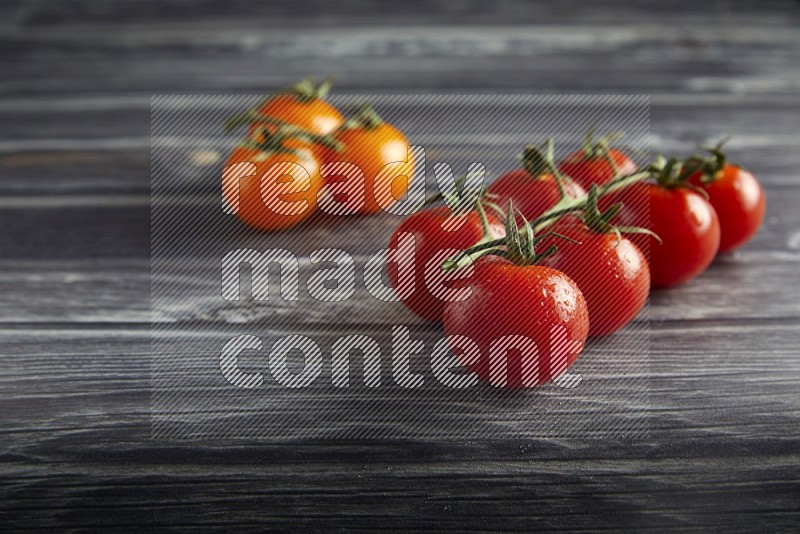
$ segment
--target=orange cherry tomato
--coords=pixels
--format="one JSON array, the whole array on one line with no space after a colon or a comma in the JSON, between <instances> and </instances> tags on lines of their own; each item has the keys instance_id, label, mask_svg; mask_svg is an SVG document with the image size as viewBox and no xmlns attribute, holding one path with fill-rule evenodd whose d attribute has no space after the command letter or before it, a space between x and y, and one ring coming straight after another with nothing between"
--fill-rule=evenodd
<instances>
[{"instance_id":1,"label":"orange cherry tomato","mask_svg":"<svg viewBox=\"0 0 800 534\"><path fill-rule=\"evenodd\" d=\"M233 119L233 125L248 124L248 136L257 143L264 140L263 131L274 132L278 126L269 122L259 122L260 118L278 121L298 127L313 136L327 136L343 124L344 118L336 108L325 100L331 84L328 79L317 85L310 77L300 82L268 98L255 108L244 114ZM300 147L305 141L289 140L287 146Z\"/></svg>"},{"instance_id":2,"label":"orange cherry tomato","mask_svg":"<svg viewBox=\"0 0 800 534\"><path fill-rule=\"evenodd\" d=\"M335 107L318 97L304 98L294 94L287 93L274 96L268 99L257 108L256 113L262 116L275 119L298 126L316 135L326 135L331 133L343 123L343 117ZM251 134L257 127L251 126Z\"/></svg>"},{"instance_id":3,"label":"orange cherry tomato","mask_svg":"<svg viewBox=\"0 0 800 534\"><path fill-rule=\"evenodd\" d=\"M317 208L317 196L323 184L319 171L320 164L310 149L302 148L285 151L277 150L269 152L251 148L236 148L228 159L222 181L223 194L229 209L248 225L263 231L277 231L292 227L309 217Z\"/></svg>"},{"instance_id":4,"label":"orange cherry tomato","mask_svg":"<svg viewBox=\"0 0 800 534\"><path fill-rule=\"evenodd\" d=\"M336 202L346 207L349 212L366 214L373 213L390 206L405 195L413 175L414 163L409 151L408 139L398 129L382 120L369 105L365 105L341 128L334 133L334 138L343 145L343 149L338 151L329 149L323 155L324 163L329 164L341 163L354 165L360 169L362 176L355 176L352 172L340 173L336 169L343 169L345 165L330 165L325 174L326 182L330 187ZM351 182L356 180L361 183L355 184Z\"/></svg>"}]
</instances>

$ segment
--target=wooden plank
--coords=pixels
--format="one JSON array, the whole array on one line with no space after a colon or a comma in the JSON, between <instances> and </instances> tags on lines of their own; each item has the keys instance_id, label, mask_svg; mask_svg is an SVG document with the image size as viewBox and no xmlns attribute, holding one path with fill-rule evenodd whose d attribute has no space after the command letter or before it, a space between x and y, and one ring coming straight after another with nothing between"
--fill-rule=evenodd
<instances>
[{"instance_id":1,"label":"wooden plank","mask_svg":"<svg viewBox=\"0 0 800 534\"><path fill-rule=\"evenodd\" d=\"M89 263L77 260L42 263L28 260L4 261L0 273L0 286L5 296L0 311L0 322L17 324L62 322L67 323L104 323L147 324L153 319L163 321L202 321L212 323L236 322L257 324L264 319L278 315L292 318L299 325L325 324L331 315L337 315L342 304L322 303L309 298L304 289L302 295L302 314L296 313L299 303L286 303L275 297L272 302L253 305L225 302L218 296L219 277L210 275L209 271L187 270L180 278L183 298L179 298L152 317L150 310L150 280L149 261L140 259L101 259ZM685 286L653 293L650 311L640 319L661 322L716 318L734 320L777 320L800 317L800 299L796 288L783 282L796 274L798 258L793 256L780 257L759 252L741 253L718 260L701 278ZM419 326L421 321L398 304L376 302L360 286L348 306L347 324L388 325L395 323Z\"/></svg>"},{"instance_id":2,"label":"wooden plank","mask_svg":"<svg viewBox=\"0 0 800 534\"><path fill-rule=\"evenodd\" d=\"M80 258L149 257L151 248L149 199L143 196L117 198L96 197L63 197L52 201L43 197L7 199L5 206L0 207L0 226L6 230L0 234L0 250L5 258L54 258L71 259ZM217 196L205 196L200 199L179 199L170 205L175 221L174 230L186 239L174 247L171 254L190 253L193 246L206 246L220 256L240 245L261 249L287 247L297 255L306 256L318 248L343 246L353 255L372 253L384 247L399 221L399 217L387 214L358 218L316 216L303 225L278 234L266 234L249 231L229 215L223 214ZM747 247L752 252L795 252L797 248L800 229L800 212L794 209L800 199L800 188L779 188L767 189L768 212L764 227ZM346 242L341 238L348 233L367 237L357 244Z\"/></svg>"},{"instance_id":3,"label":"wooden plank","mask_svg":"<svg viewBox=\"0 0 800 534\"><path fill-rule=\"evenodd\" d=\"M531 89L547 92L569 90L582 92L619 90L621 79L627 91L653 92L668 91L793 94L797 92L798 37L791 23L799 17L796 5L779 15L772 13L762 19L748 12L746 26L736 26L736 18L714 17L715 23L696 20L637 25L604 23L587 26L520 17L526 25L502 25L476 22L464 27L443 24L427 26L379 24L375 26L331 26L306 32L282 25L265 32L265 24L257 18L182 24L135 25L71 24L23 27L0 34L4 58L18 75L0 85L0 94L18 96L34 94L195 91L201 87L210 92L263 91L265 87L283 86L308 73L336 76L345 88L402 89ZM49 66L43 70L37 59Z\"/></svg>"},{"instance_id":4,"label":"wooden plank","mask_svg":"<svg viewBox=\"0 0 800 534\"><path fill-rule=\"evenodd\" d=\"M460 92L489 91L502 92L523 90L541 92L615 93L620 90L619 78L631 78L624 91L640 93L688 91L692 92L769 93L779 98L796 94L799 82L792 76L798 57L781 58L776 52L776 61L767 67L763 57L685 62L664 57L654 50L646 62L609 63L605 53L514 58L496 57L465 58L457 62L448 56L438 60L414 57L305 58L289 61L271 61L260 56L245 59L239 54L224 58L198 62L195 57L172 59L157 55L149 58L127 59L128 69L115 71L120 63L117 54L103 60L86 58L73 65L68 57L55 57L52 66L43 73L31 67L29 58L21 58L10 65L21 77L0 83L0 95L14 97L29 95L82 94L106 94L111 92L166 93L193 93L199 91L216 94L239 93L263 94L266 88L284 87L311 73L340 79L340 89L382 91L411 90ZM408 72L421 73L409 77ZM559 31L570 32L570 27Z\"/></svg>"},{"instance_id":5,"label":"wooden plank","mask_svg":"<svg viewBox=\"0 0 800 534\"><path fill-rule=\"evenodd\" d=\"M287 315L302 325L324 324L332 313L337 315L341 306L314 301L303 291L302 314L295 313L299 305L280 301L253 306L224 302L218 295L219 277L188 272L182 276L183 297L153 317L150 312L150 280L149 261L140 259L103 259L90 262L76 260L47 263L26 260L4 261L0 273L0 287L5 295L0 311L0 323L48 323L53 322L146 324L153 318L160 320L200 320L213 323L231 321L256 323L275 314ZM683 287L658 292L653 295L649 314L642 317L656 322L722 318L733 320L766 319L779 320L800 317L800 299L794 286L787 286L784 282L796 273L798 259L789 257L781 260L759 252L749 254L742 253L719 261L697 280ZM399 305L376 302L360 287L348 307L348 324L389 325L393 323L419 325L421 321Z\"/></svg>"},{"instance_id":6,"label":"wooden plank","mask_svg":"<svg viewBox=\"0 0 800 534\"><path fill-rule=\"evenodd\" d=\"M613 526L617 528L683 524L714 526L728 524L733 516L742 529L769 521L776 529L797 519L799 413L795 389L800 370L794 356L798 324L742 326L723 322L693 323L654 332L650 404L651 432L648 441L605 440L599 448L591 439L408 443L379 442L275 445L263 442L167 442L149 440L149 336L145 330L43 328L3 330L3 371L0 380L5 415L2 433L2 516L9 527L69 524L74 526L151 524L224 525L260 523L260 527L310 523L327 515L327 524L355 526L385 522L422 527L450 521L478 526L501 520L507 525ZM746 344L760 333L770 333L770 346ZM583 503L579 512L569 509L577 499Z\"/></svg>"},{"instance_id":7,"label":"wooden plank","mask_svg":"<svg viewBox=\"0 0 800 534\"><path fill-rule=\"evenodd\" d=\"M786 0L740 0L733 2L698 4L684 0L664 6L644 1L629 2L623 11L614 0L600 0L589 5L575 0L568 0L557 6L533 6L521 0L455 5L444 0L411 0L402 7L387 5L376 0L369 0L335 6L321 0L299 0L291 5L272 3L257 6L213 0L194 2L190 10L179 0L134 2L102 0L95 2L91 8L78 0L49 1L29 4L18 1L6 2L9 11L19 11L17 23L26 27L51 27L57 24L81 24L89 26L123 26L127 24L199 24L222 23L253 24L255 20L264 28L293 26L310 27L370 25L392 21L398 24L412 23L416 25L481 23L517 25L531 18L541 21L585 24L620 23L639 23L650 18L673 22L696 22L721 21L738 24L766 24L781 25L792 21L797 15L796 3ZM307 15L298 20L298 12Z\"/></svg>"},{"instance_id":8,"label":"wooden plank","mask_svg":"<svg viewBox=\"0 0 800 534\"><path fill-rule=\"evenodd\" d=\"M0 302L0 523L3 529L142 527L293 529L497 530L661 530L668 528L751 531L794 531L800 520L800 402L798 251L800 240L797 137L800 44L798 4L787 0L655 4L648 2L536 5L510 0L456 4L443 0L378 5L377 0L248 4L218 0L156 2L53 0L34 3L10 0L0 3L0 58L11 76L0 83ZM602 386L608 394L598 397L578 388L561 409L584 428L605 409L614 413L604 424L625 425L631 396L613 388L615 376L646 377L649 436L638 439L536 436L527 421L515 428L513 407L434 395L398 406L406 413L421 405L443 409L442 430L464 423L496 425L496 439L375 441L152 441L149 273L150 94L161 92L264 93L310 73L340 77L340 91L569 92L652 93L653 148L681 153L728 132L735 137L730 150L766 183L769 210L764 229L746 249L718 260L704 276L686 286L652 295L649 368L634 370L615 357L631 330L594 346L583 362L588 385ZM170 322L179 355L199 346L198 363L207 363L230 328L270 336L300 330L325 342L353 327L387 340L387 326L396 320L430 342L442 331L422 325L396 305L377 308L361 291L345 321L340 311L303 299L301 308L281 305L247 314L222 309L214 296L215 279L190 270L178 278L188 295L157 320ZM354 251L359 259L383 244L396 222L391 216L351 221L318 221L288 234L250 237L258 246L287 246L304 255L348 232L363 238ZM218 173L212 168L186 168L178 175L183 185L207 184L206 197L177 199L186 216L211 212L221 247L239 231L210 207ZM442 158L460 162L470 156L468 144L439 140ZM559 397L542 395L522 398L523 411L551 403ZM187 159L198 148L185 138ZM288 406L266 403L277 414Z\"/></svg>"},{"instance_id":9,"label":"wooden plank","mask_svg":"<svg viewBox=\"0 0 800 534\"><path fill-rule=\"evenodd\" d=\"M79 258L118 257L148 257L150 248L149 225L150 216L147 197L138 199L133 206L127 201L116 206L112 203L99 205L96 200L91 210L81 205L57 209L30 209L22 203L14 203L19 207L1 211L0 220L5 226L0 236L0 249L4 258Z\"/></svg>"},{"instance_id":10,"label":"wooden plank","mask_svg":"<svg viewBox=\"0 0 800 534\"><path fill-rule=\"evenodd\" d=\"M107 206L108 197L100 198L100 205L52 208L0 210L0 220L8 231L0 235L0 250L4 251L0 281L5 296L0 307L0 322L83 321L149 322L150 264L149 214L146 197L138 206ZM800 200L800 190L769 189L769 215L764 228L746 248L720 258L702 277L683 287L654 294L652 319L732 317L797 317L799 307L798 288L784 282L795 277L800 256L800 212L792 209ZM217 250L220 256L240 246L262 249L283 247L295 253L302 263L305 278L312 270L306 257L315 249L341 245L359 261L384 247L397 222L395 217L383 216L350 220L317 220L297 230L275 236L241 231L240 226L220 213L208 224L230 229L213 239L196 238L208 251ZM174 275L181 280L184 295L163 318L201 317L222 320L230 313L237 315L236 307L219 299L218 259L211 259L182 268L177 261ZM350 309L354 321L375 322L374 306L380 304L370 298L360 281ZM303 292L303 307L321 320L339 309L335 305L316 302ZM380 306L385 320L416 321L402 307L385 304ZM280 309L290 313L293 307L279 303L261 308L266 315ZM364 237L359 245L342 242L343 231Z\"/></svg>"},{"instance_id":11,"label":"wooden plank","mask_svg":"<svg viewBox=\"0 0 800 534\"><path fill-rule=\"evenodd\" d=\"M5 195L51 195L55 193L70 195L148 195L150 186L150 133L149 100L112 99L104 105L93 107L88 100L78 99L68 106L52 109L47 105L56 101L24 100L0 107L0 121L13 125L0 133L0 191ZM762 100L752 101L736 99L695 104L683 100L655 102L650 109L651 149L653 153L690 154L699 143L714 143L724 135L733 136L728 146L732 159L745 163L767 185L791 186L796 184L795 170L800 163L793 148L800 142L795 126L800 110L800 103ZM503 144L478 126L433 131L431 126L413 120L421 114L418 106L388 106L389 115L408 131L410 140L427 148L430 164L440 160L463 166L476 159L485 163L491 177L512 165L522 139L538 141L553 132L552 123L543 124L533 121L525 126L530 133L508 136ZM217 187L217 175L230 145L236 141L236 135L222 136L219 127L224 114L218 111L209 118L196 117L198 134L175 139L185 159L175 159L173 181L195 188L205 182L205 190L211 192ZM563 151L575 147L582 128L594 118L587 116L573 122L567 121L559 134L559 148ZM499 107L496 111L513 117L513 109ZM53 128L53 122L64 125L64 132ZM508 124L520 124L519 117ZM68 129L71 133L68 139L63 136ZM207 163L200 166L200 155Z\"/></svg>"}]
</instances>

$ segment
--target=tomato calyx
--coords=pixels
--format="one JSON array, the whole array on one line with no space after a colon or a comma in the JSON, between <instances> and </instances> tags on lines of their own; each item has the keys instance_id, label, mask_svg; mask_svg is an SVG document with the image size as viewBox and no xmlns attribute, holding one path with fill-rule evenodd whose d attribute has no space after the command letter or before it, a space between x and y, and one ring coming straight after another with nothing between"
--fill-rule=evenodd
<instances>
[{"instance_id":1,"label":"tomato calyx","mask_svg":"<svg viewBox=\"0 0 800 534\"><path fill-rule=\"evenodd\" d=\"M558 169L555 163L554 148L554 143L552 138L547 138L542 148L532 144L524 145L522 153L516 156L530 177L537 180L549 175L553 177L557 185L562 198L566 195L563 182L567 179Z\"/></svg>"},{"instance_id":2,"label":"tomato calyx","mask_svg":"<svg viewBox=\"0 0 800 534\"><path fill-rule=\"evenodd\" d=\"M278 94L290 95L294 96L300 101L306 103L310 102L316 99L322 99L326 98L333 84L333 79L329 77L317 84L313 77L305 77L299 82L280 91Z\"/></svg>"},{"instance_id":3,"label":"tomato calyx","mask_svg":"<svg viewBox=\"0 0 800 534\"><path fill-rule=\"evenodd\" d=\"M264 116L252 109L235 116L226 121L223 129L228 133L243 125L255 126L255 131L252 138L242 142L240 146L257 149L270 153L275 152L292 152L287 150L283 150L285 141L296 140L306 144L320 146L340 152L344 147L343 143L335 139L332 134L322 135L315 134L299 126L277 119Z\"/></svg>"},{"instance_id":4,"label":"tomato calyx","mask_svg":"<svg viewBox=\"0 0 800 534\"><path fill-rule=\"evenodd\" d=\"M331 89L333 82L332 78L327 78L317 85L313 78L307 77L296 84L283 89L265 98L257 105L240 114L235 115L226 121L224 127L226 131L231 131L243 125L272 124L276 120L265 116L259 113L259 109L277 96L284 95L289 95L294 97L300 102L307 104L316 99L324 99Z\"/></svg>"},{"instance_id":5,"label":"tomato calyx","mask_svg":"<svg viewBox=\"0 0 800 534\"><path fill-rule=\"evenodd\" d=\"M557 175L552 170L551 166L546 154L542 152L541 148L532 144L524 145L522 152L516 157L520 162L531 178L536 179L541 179L544 175L549 174ZM550 142L549 138L546 143Z\"/></svg>"},{"instance_id":6,"label":"tomato calyx","mask_svg":"<svg viewBox=\"0 0 800 534\"><path fill-rule=\"evenodd\" d=\"M384 121L374 108L370 102L362 102L348 108L347 118L340 128L340 130L358 129L373 130L384 124Z\"/></svg>"},{"instance_id":7,"label":"tomato calyx","mask_svg":"<svg viewBox=\"0 0 800 534\"><path fill-rule=\"evenodd\" d=\"M699 194L708 201L708 194L702 189L690 183L690 178L697 173L702 171L704 164L703 162L692 158L681 160L674 157L666 158L660 154L653 163L647 169L652 179L660 186L666 189L687 188Z\"/></svg>"},{"instance_id":8,"label":"tomato calyx","mask_svg":"<svg viewBox=\"0 0 800 534\"><path fill-rule=\"evenodd\" d=\"M729 141L730 137L723 138L718 144L712 147L701 147L699 148L709 154L696 154L687 159L687 162L694 167L698 167L698 171L700 174L700 183L704 184L708 184L717 180L728 161L727 155L723 150L723 145Z\"/></svg>"},{"instance_id":9,"label":"tomato calyx","mask_svg":"<svg viewBox=\"0 0 800 534\"><path fill-rule=\"evenodd\" d=\"M534 265L557 252L557 247L551 244L543 253L537 253L536 246L548 237L553 236L562 238L576 244L581 243L556 232L550 232L535 236L533 228L520 212L512 207L511 202L509 202L505 223L506 234L505 239L505 249L490 249L486 252L503 257L519 266L525 266ZM524 221L521 229L516 220L515 213Z\"/></svg>"},{"instance_id":10,"label":"tomato calyx","mask_svg":"<svg viewBox=\"0 0 800 534\"><path fill-rule=\"evenodd\" d=\"M519 266L529 266L538 264L546 258L556 253L558 247L551 245L542 253L537 252L536 247L545 239L549 237L557 237L577 244L581 243L556 232L549 232L539 235L535 235L534 229L521 212L513 207L510 201L505 216L505 234L503 238L486 240L486 236L490 235L488 223L483 212L481 221L484 226L484 238L472 247L445 260L442 264L442 269L446 271L457 269L465 266L484 256L492 255L504 258ZM517 223L517 216L524 222L521 226ZM483 211L479 206L479 215Z\"/></svg>"},{"instance_id":11,"label":"tomato calyx","mask_svg":"<svg viewBox=\"0 0 800 534\"><path fill-rule=\"evenodd\" d=\"M304 149L286 145L291 141L296 141L309 146L321 146L339 151L345 146L330 135L321 135L313 134L298 126L275 119L261 117L258 122L264 124L256 129L260 135L252 139L248 138L239 142L238 147L256 150L260 153L255 159L262 161L276 154L290 154L298 157L303 155Z\"/></svg>"},{"instance_id":12,"label":"tomato calyx","mask_svg":"<svg viewBox=\"0 0 800 534\"><path fill-rule=\"evenodd\" d=\"M475 200L473 209L471 211L477 212L481 226L482 237L472 246L472 248L479 247L491 242L501 241L501 239L496 238L492 231L491 225L486 214L485 207L487 203L484 197L482 196ZM452 213L451 216L465 216L471 212L467 211L462 213ZM504 218L505 214L500 210L500 216ZM496 205L492 204L490 205L495 209L499 209Z\"/></svg>"},{"instance_id":13,"label":"tomato calyx","mask_svg":"<svg viewBox=\"0 0 800 534\"><path fill-rule=\"evenodd\" d=\"M587 195L587 199L582 211L576 215L590 231L600 234L612 233L616 235L617 241L617 245L621 242L623 233L628 234L646 234L651 236L662 244L662 240L657 234L646 228L634 226L620 226L616 225L611 222L618 214L624 206L623 202L618 202L609 207L605 212L601 211L598 204L599 197L598 192L598 186L594 183Z\"/></svg>"},{"instance_id":14,"label":"tomato calyx","mask_svg":"<svg viewBox=\"0 0 800 534\"><path fill-rule=\"evenodd\" d=\"M625 132L621 131L614 131L599 137L595 138L596 131L600 120L589 127L583 141L582 147L582 151L586 159L593 160L601 158L607 160L617 174L618 168L613 158L610 153L611 145L625 136Z\"/></svg>"},{"instance_id":15,"label":"tomato calyx","mask_svg":"<svg viewBox=\"0 0 800 534\"><path fill-rule=\"evenodd\" d=\"M499 210L502 216L502 210L494 204L486 202L484 195L476 199L474 211L478 214L481 226L482 236L472 247L479 246L496 240L486 213L484 206L488 204L494 209Z\"/></svg>"},{"instance_id":16,"label":"tomato calyx","mask_svg":"<svg viewBox=\"0 0 800 534\"><path fill-rule=\"evenodd\" d=\"M525 146L518 158L522 163L523 167L531 178L535 180L540 180L547 176L551 176L557 187L559 196L559 200L550 210L559 210L567 208L572 204L574 200L567 192L564 184L569 178L559 171L555 161L554 141L552 137L546 139L544 145L541 147L531 144Z\"/></svg>"}]
</instances>

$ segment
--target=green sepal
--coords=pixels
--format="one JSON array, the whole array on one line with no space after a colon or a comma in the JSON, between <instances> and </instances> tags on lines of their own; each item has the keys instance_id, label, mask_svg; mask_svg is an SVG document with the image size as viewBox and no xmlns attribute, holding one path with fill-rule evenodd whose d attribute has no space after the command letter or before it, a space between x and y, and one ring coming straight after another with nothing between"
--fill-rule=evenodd
<instances>
[{"instance_id":1,"label":"green sepal","mask_svg":"<svg viewBox=\"0 0 800 534\"><path fill-rule=\"evenodd\" d=\"M598 188L594 183L589 191L586 204L584 210L580 215L581 221L592 231L599 234L614 233L617 238L617 245L621 241L623 233L631 233L647 234L652 236L661 243L662 241L660 237L649 229L641 227L623 226L614 225L612 221L624 207L623 202L618 202L609 207L605 212L601 211L598 205Z\"/></svg>"},{"instance_id":2,"label":"green sepal","mask_svg":"<svg viewBox=\"0 0 800 534\"><path fill-rule=\"evenodd\" d=\"M616 165L611 157L609 152L612 144L625 136L625 131L615 131L596 138L595 137L596 132L599 125L605 117L601 115L588 129L583 141L582 150L586 158L592 160L600 157L607 158L616 172Z\"/></svg>"},{"instance_id":3,"label":"green sepal","mask_svg":"<svg viewBox=\"0 0 800 534\"><path fill-rule=\"evenodd\" d=\"M309 102L315 99L322 99L326 98L333 84L333 78L326 78L317 85L313 77L306 77L299 82L280 91L278 94L292 95L302 102Z\"/></svg>"},{"instance_id":4,"label":"green sepal","mask_svg":"<svg viewBox=\"0 0 800 534\"><path fill-rule=\"evenodd\" d=\"M718 177L720 172L725 166L727 162L727 155L723 150L723 145L730 140L730 135L720 140L714 147L708 147L700 146L699 148L704 151L709 153L708 155L696 154L687 159L687 163L691 162L693 165L698 166L701 173L701 182L704 184L713 183Z\"/></svg>"},{"instance_id":5,"label":"green sepal","mask_svg":"<svg viewBox=\"0 0 800 534\"><path fill-rule=\"evenodd\" d=\"M341 130L354 129L362 129L371 130L380 127L384 122L382 118L373 107L371 103L365 101L348 107L346 113L347 118L340 128Z\"/></svg>"}]
</instances>

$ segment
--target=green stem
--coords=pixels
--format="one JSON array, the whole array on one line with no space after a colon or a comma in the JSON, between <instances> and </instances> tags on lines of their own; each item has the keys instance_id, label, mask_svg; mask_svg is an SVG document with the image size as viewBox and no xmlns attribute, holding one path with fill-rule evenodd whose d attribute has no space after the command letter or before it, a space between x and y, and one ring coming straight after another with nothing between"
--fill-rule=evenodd
<instances>
[{"instance_id":1,"label":"green stem","mask_svg":"<svg viewBox=\"0 0 800 534\"><path fill-rule=\"evenodd\" d=\"M604 150L602 153L603 157L610 165L615 176L619 175L619 168L611 155L609 150Z\"/></svg>"},{"instance_id":2,"label":"green stem","mask_svg":"<svg viewBox=\"0 0 800 534\"><path fill-rule=\"evenodd\" d=\"M258 114L255 110L252 109L232 117L225 122L224 127L225 131L232 131L240 126L247 125L262 124L280 126L288 124L283 121Z\"/></svg>"},{"instance_id":3,"label":"green stem","mask_svg":"<svg viewBox=\"0 0 800 534\"><path fill-rule=\"evenodd\" d=\"M251 122L252 117L243 113L240 117L234 117L231 121L237 121L237 124L263 124L272 126L272 128L262 127L258 129L260 140L246 139L240 142L239 146L252 149L259 150L265 158L274 153L299 154L297 150L286 146L286 142L292 140L298 140L310 145L317 145L339 151L343 148L343 144L335 139L330 135L316 135L298 126L275 119L258 116Z\"/></svg>"},{"instance_id":4,"label":"green stem","mask_svg":"<svg viewBox=\"0 0 800 534\"><path fill-rule=\"evenodd\" d=\"M382 118L376 111L370 102L363 102L351 107L348 114L349 118L342 124L341 129L351 129L360 128L368 130L372 130L381 126L384 122Z\"/></svg>"},{"instance_id":5,"label":"green stem","mask_svg":"<svg viewBox=\"0 0 800 534\"><path fill-rule=\"evenodd\" d=\"M478 198L475 204L476 204L475 208L478 214L480 220L483 233L483 240L491 236L491 230L489 222L485 211L482 205L482 199Z\"/></svg>"},{"instance_id":6,"label":"green stem","mask_svg":"<svg viewBox=\"0 0 800 534\"><path fill-rule=\"evenodd\" d=\"M552 220L566 214L573 213L584 209L588 200L588 195L576 198L567 197L566 201L561 201L531 222L535 231L540 231L550 225ZM619 177L599 187L597 192L599 197L624 188L636 182L641 181L650 176L650 171L638 171L631 174Z\"/></svg>"},{"instance_id":7,"label":"green stem","mask_svg":"<svg viewBox=\"0 0 800 534\"><path fill-rule=\"evenodd\" d=\"M533 145L525 146L520 157L524 168L532 178L539 179L542 175L547 174L552 175L558 189L560 202L568 197L564 183L566 178L558 169L554 159L554 143L552 138L547 138L545 142L544 153L540 147Z\"/></svg>"}]
</instances>

